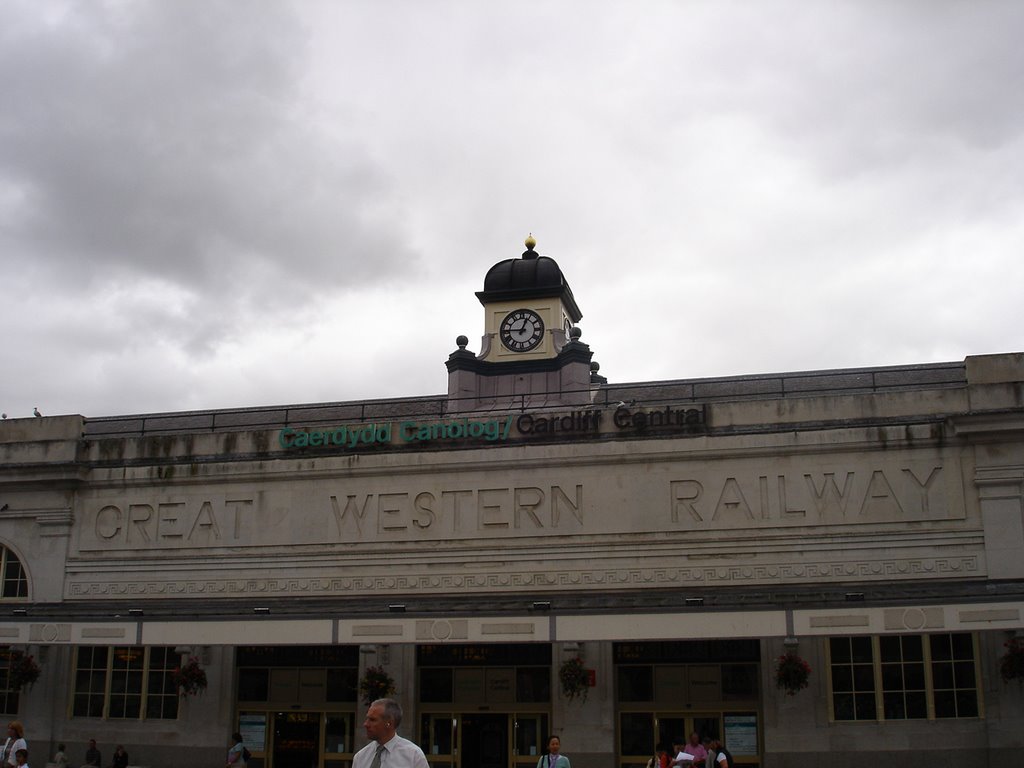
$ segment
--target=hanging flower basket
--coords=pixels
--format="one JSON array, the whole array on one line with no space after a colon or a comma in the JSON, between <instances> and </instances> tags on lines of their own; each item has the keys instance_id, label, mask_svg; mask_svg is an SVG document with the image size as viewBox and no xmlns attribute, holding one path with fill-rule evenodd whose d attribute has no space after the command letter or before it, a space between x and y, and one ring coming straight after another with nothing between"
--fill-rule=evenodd
<instances>
[{"instance_id":1,"label":"hanging flower basket","mask_svg":"<svg viewBox=\"0 0 1024 768\"><path fill-rule=\"evenodd\" d=\"M9 655L8 668L8 690L17 692L25 688L30 688L38 679L40 675L40 668L32 655L28 655L21 651L11 651Z\"/></svg>"},{"instance_id":2,"label":"hanging flower basket","mask_svg":"<svg viewBox=\"0 0 1024 768\"><path fill-rule=\"evenodd\" d=\"M794 695L799 691L807 687L811 670L809 664L796 653L790 651L778 657L775 676L777 687L785 690L787 695Z\"/></svg>"},{"instance_id":3,"label":"hanging flower basket","mask_svg":"<svg viewBox=\"0 0 1024 768\"><path fill-rule=\"evenodd\" d=\"M1003 645L1007 648L1000 661L1000 672L1002 679L1006 682L1017 681L1019 685L1024 682L1024 637L1013 637Z\"/></svg>"},{"instance_id":4,"label":"hanging flower basket","mask_svg":"<svg viewBox=\"0 0 1024 768\"><path fill-rule=\"evenodd\" d=\"M579 697L585 703L589 692L589 676L583 665L582 657L576 656L564 661L561 665L559 671L559 678L561 690L564 697L570 701Z\"/></svg>"},{"instance_id":5,"label":"hanging flower basket","mask_svg":"<svg viewBox=\"0 0 1024 768\"><path fill-rule=\"evenodd\" d=\"M172 683L177 687L182 698L198 695L206 690L208 684L206 674L202 668L197 657L190 657L185 665L175 668L171 674Z\"/></svg>"},{"instance_id":6,"label":"hanging flower basket","mask_svg":"<svg viewBox=\"0 0 1024 768\"><path fill-rule=\"evenodd\" d=\"M392 696L396 691L394 681L388 673L380 666L372 666L367 668L359 684L359 691L362 702L368 706L375 700Z\"/></svg>"}]
</instances>

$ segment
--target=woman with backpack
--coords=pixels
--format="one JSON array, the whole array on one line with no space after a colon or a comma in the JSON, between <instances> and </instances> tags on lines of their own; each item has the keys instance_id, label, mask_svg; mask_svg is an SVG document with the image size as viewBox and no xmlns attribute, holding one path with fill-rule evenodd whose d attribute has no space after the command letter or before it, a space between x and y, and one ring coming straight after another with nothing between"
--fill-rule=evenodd
<instances>
[{"instance_id":1,"label":"woman with backpack","mask_svg":"<svg viewBox=\"0 0 1024 768\"><path fill-rule=\"evenodd\" d=\"M537 768L571 768L569 760L566 756L560 753L560 738L557 736L550 736L548 744L548 753L540 757L537 764Z\"/></svg>"},{"instance_id":2,"label":"woman with backpack","mask_svg":"<svg viewBox=\"0 0 1024 768\"><path fill-rule=\"evenodd\" d=\"M240 733L236 732L232 736L233 745L229 749L227 757L227 764L228 768L245 768L247 761L250 756L248 750L244 747L242 737Z\"/></svg>"}]
</instances>

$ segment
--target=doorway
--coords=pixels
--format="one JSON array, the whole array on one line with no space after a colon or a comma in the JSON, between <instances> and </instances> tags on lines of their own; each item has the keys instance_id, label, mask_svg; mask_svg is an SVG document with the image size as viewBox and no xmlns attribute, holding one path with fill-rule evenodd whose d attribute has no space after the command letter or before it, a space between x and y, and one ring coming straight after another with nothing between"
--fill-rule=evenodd
<instances>
[{"instance_id":1,"label":"doorway","mask_svg":"<svg viewBox=\"0 0 1024 768\"><path fill-rule=\"evenodd\" d=\"M509 714L483 714L475 713L461 715L461 746L460 765L464 767L481 768L509 768Z\"/></svg>"},{"instance_id":2,"label":"doorway","mask_svg":"<svg viewBox=\"0 0 1024 768\"><path fill-rule=\"evenodd\" d=\"M320 713L292 712L277 712L274 719L273 766L277 768L319 768L320 750Z\"/></svg>"},{"instance_id":3,"label":"doorway","mask_svg":"<svg viewBox=\"0 0 1024 768\"><path fill-rule=\"evenodd\" d=\"M681 739L684 745L692 733L696 732L700 740L721 738L721 717L717 714L702 714L660 716L657 719L657 737L658 743L670 748L675 740Z\"/></svg>"}]
</instances>

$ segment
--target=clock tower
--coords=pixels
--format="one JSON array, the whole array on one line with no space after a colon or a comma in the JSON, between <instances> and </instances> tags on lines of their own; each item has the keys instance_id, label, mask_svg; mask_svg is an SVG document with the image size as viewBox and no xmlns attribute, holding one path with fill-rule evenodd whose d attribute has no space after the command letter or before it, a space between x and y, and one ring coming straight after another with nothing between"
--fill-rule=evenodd
<instances>
[{"instance_id":1,"label":"clock tower","mask_svg":"<svg viewBox=\"0 0 1024 768\"><path fill-rule=\"evenodd\" d=\"M468 339L461 335L457 340L459 349L449 356L449 410L454 412L528 405L532 407L589 404L592 388L603 382L588 346L579 341L580 332L576 325L582 316L568 283L555 260L535 253L536 242L532 235L525 240L527 250L518 258L504 260L491 267L484 278L484 289L475 294L485 309L484 332L479 355L466 350Z\"/></svg>"}]
</instances>

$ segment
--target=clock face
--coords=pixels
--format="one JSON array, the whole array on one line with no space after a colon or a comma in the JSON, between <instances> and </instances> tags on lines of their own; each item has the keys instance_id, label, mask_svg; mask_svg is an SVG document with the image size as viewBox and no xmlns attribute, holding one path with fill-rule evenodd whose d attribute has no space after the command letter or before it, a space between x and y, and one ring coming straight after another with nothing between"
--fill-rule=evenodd
<instances>
[{"instance_id":1,"label":"clock face","mask_svg":"<svg viewBox=\"0 0 1024 768\"><path fill-rule=\"evenodd\" d=\"M501 322L499 333L502 344L508 349L515 352L523 352L531 350L540 344L543 338L544 330L544 324L539 315L528 309L518 309L509 313Z\"/></svg>"}]
</instances>

